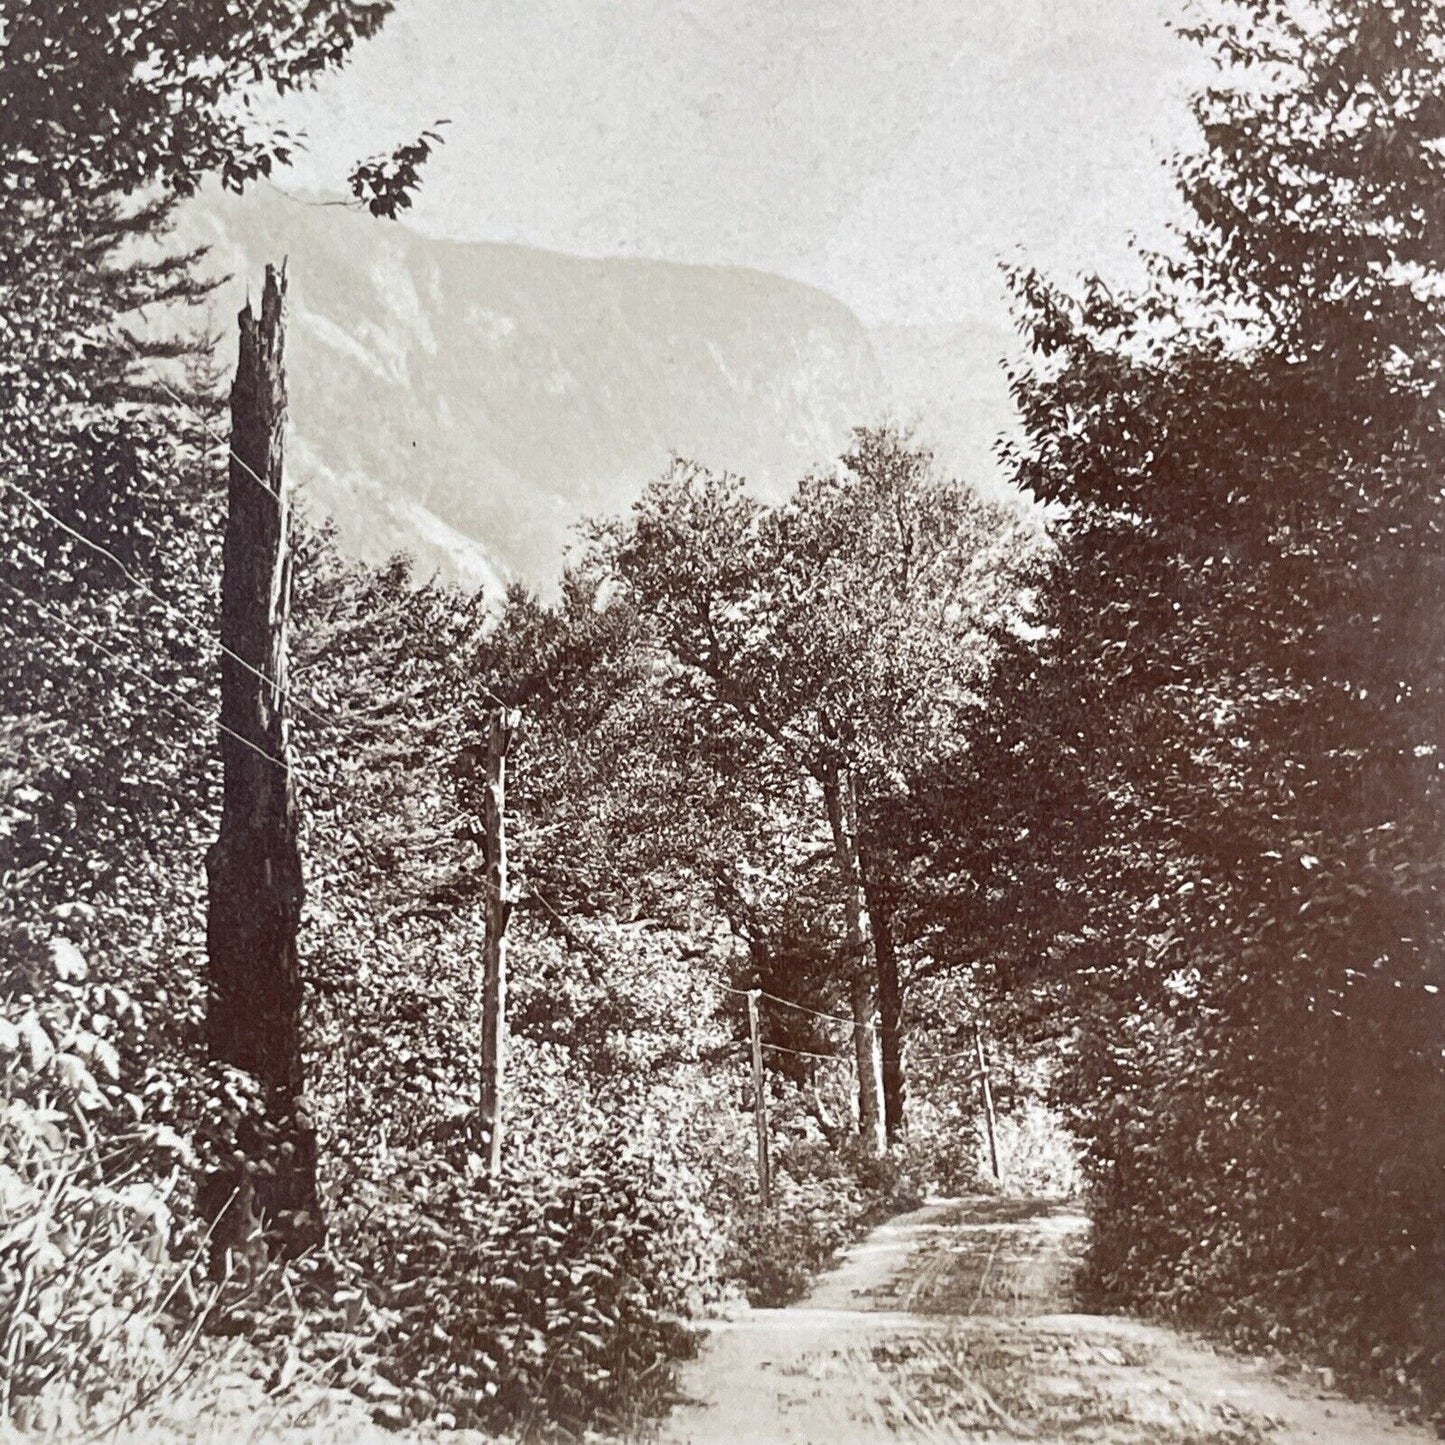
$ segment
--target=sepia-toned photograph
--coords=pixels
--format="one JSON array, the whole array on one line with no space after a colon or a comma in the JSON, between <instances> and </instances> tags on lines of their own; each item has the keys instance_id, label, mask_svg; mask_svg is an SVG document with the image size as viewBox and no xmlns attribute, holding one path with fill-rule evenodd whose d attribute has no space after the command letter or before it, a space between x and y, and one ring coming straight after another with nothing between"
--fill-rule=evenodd
<instances>
[{"instance_id":1,"label":"sepia-toned photograph","mask_svg":"<svg viewBox=\"0 0 1445 1445\"><path fill-rule=\"evenodd\" d=\"M1441 0L0 0L0 1445L1419 1445L1445 1438L1445 8Z\"/></svg>"}]
</instances>

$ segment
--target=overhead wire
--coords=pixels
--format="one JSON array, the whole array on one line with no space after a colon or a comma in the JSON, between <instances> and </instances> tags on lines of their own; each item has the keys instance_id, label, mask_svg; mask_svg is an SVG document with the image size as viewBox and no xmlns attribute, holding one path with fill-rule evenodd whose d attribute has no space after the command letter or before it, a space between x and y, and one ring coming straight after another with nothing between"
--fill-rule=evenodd
<instances>
[{"instance_id":1,"label":"overhead wire","mask_svg":"<svg viewBox=\"0 0 1445 1445\"><path fill-rule=\"evenodd\" d=\"M175 391L164 378L153 373L152 380L171 401L194 418L214 444L225 447L229 457L279 508L284 499L235 449L228 440L218 434L200 409ZM160 596L110 551L70 526L9 478L0 478L1 482L24 497L34 508L81 543L107 558L122 571L127 578L182 621L195 636L196 631L184 614ZM223 652L288 701L293 700L289 690L280 687L277 682L224 644L218 644ZM133 358L142 363L149 361L136 339L119 327L113 333L130 351ZM294 699L297 708L325 727L329 721L298 699ZM148 321L149 317L144 307L139 307L140 314Z\"/></svg>"},{"instance_id":2,"label":"overhead wire","mask_svg":"<svg viewBox=\"0 0 1445 1445\"><path fill-rule=\"evenodd\" d=\"M827 1053L797 1049L760 1040L759 1047L766 1051L819 1060L836 1061L846 1061L851 1057L845 1053Z\"/></svg>"},{"instance_id":3,"label":"overhead wire","mask_svg":"<svg viewBox=\"0 0 1445 1445\"><path fill-rule=\"evenodd\" d=\"M0 584L38 612L72 631L97 650L162 694L166 695L209 723L212 720L199 704L135 666L113 649L100 641L89 631L46 606L5 579L0 578ZM215 720L218 729L287 774L291 771L289 764L248 739L225 724Z\"/></svg>"},{"instance_id":4,"label":"overhead wire","mask_svg":"<svg viewBox=\"0 0 1445 1445\"><path fill-rule=\"evenodd\" d=\"M215 445L225 448L229 459L238 465L244 474L264 491L269 498L279 506L282 500L281 496L235 449L230 442L216 431L200 409L177 392L160 375L153 375L154 382L171 401L192 416ZM142 362L147 360L134 338L122 331L118 334L129 347L134 358ZM511 706L484 684L479 684L481 690L492 703L506 710ZM142 317L146 317L145 310L141 308Z\"/></svg>"},{"instance_id":5,"label":"overhead wire","mask_svg":"<svg viewBox=\"0 0 1445 1445\"><path fill-rule=\"evenodd\" d=\"M214 444L225 449L229 457L279 508L283 502L282 496L234 449L229 440L218 434L202 411L179 394L160 375L153 375L152 380L173 402L194 417ZM129 347L134 359L143 363L149 360L133 337L122 330L116 333ZM139 311L144 319L150 319L142 306Z\"/></svg>"},{"instance_id":6,"label":"overhead wire","mask_svg":"<svg viewBox=\"0 0 1445 1445\"><path fill-rule=\"evenodd\" d=\"M0 477L0 483L18 494L41 515L89 549L113 563L129 581L179 620L193 636L209 645L213 639L203 637L183 612L158 594L110 550L69 525L11 479ZM72 631L134 675L202 716L199 706L141 670L81 628L7 582L7 588L26 603ZM872 1020L856 1020L818 1010L760 989L748 991L720 983L721 991L745 998L755 992L760 998L811 1017L855 1029L863 1027L877 1032L880 1026ZM224 644L217 644L223 653L325 727L330 721L278 685L273 679ZM849 1054L800 1050L764 1041L760 1047L774 1052L821 1060L848 1060ZM219 721L218 728L284 771L288 765ZM942 1061L969 1055L973 1050L962 1050L952 1053L913 1055L914 1062ZM509 706L483 683L480 690L500 708ZM561 918L543 898L533 895L561 923Z\"/></svg>"},{"instance_id":7,"label":"overhead wire","mask_svg":"<svg viewBox=\"0 0 1445 1445\"><path fill-rule=\"evenodd\" d=\"M299 710L323 726L330 726L329 720L281 686L263 670L258 668L226 645L203 634L183 611L163 597L111 550L87 536L58 516L25 489L7 477L0 477L0 484L19 495L39 514L90 550L111 562L131 583L156 602L183 625L190 635L207 646L217 645L223 655L227 656Z\"/></svg>"},{"instance_id":8,"label":"overhead wire","mask_svg":"<svg viewBox=\"0 0 1445 1445\"><path fill-rule=\"evenodd\" d=\"M859 1027L877 1029L878 1025L872 1021L852 1019L812 1009L761 989L754 990L740 989L720 983L719 987L725 992L744 997L755 992L759 997L817 1018L855 1028Z\"/></svg>"},{"instance_id":9,"label":"overhead wire","mask_svg":"<svg viewBox=\"0 0 1445 1445\"><path fill-rule=\"evenodd\" d=\"M862 1027L876 1030L880 1026L871 1020L855 1020L810 1008L790 1000L766 993L760 995L776 1004L819 1019L838 1023L851 1027Z\"/></svg>"},{"instance_id":10,"label":"overhead wire","mask_svg":"<svg viewBox=\"0 0 1445 1445\"><path fill-rule=\"evenodd\" d=\"M229 458L279 506L282 500L281 496L244 458L239 455L229 441L218 433L201 410L177 392L160 375L154 375L153 380L164 394L196 420L214 444L225 449ZM134 338L121 330L118 335L129 347L134 358L142 363L147 360ZM481 690L493 704L507 710L512 707L484 684L479 684ZM147 319L145 308L140 308L141 315Z\"/></svg>"},{"instance_id":11,"label":"overhead wire","mask_svg":"<svg viewBox=\"0 0 1445 1445\"><path fill-rule=\"evenodd\" d=\"M235 449L227 439L219 434L199 407L181 395L161 376L153 373L152 381L173 403L194 418L214 444L225 449L229 459L279 507L284 499ZM112 561L130 580L189 627L189 619L161 597L110 551L67 524L12 481L0 478L6 484L26 498L29 503L81 543ZM288 688L280 688L276 681L223 644L219 644L223 652L321 726L332 726L337 719L329 719L305 703ZM135 339L123 330L117 329L113 334L129 349L133 358L143 364L149 360ZM508 706L484 684L481 689L498 707ZM141 316L149 321L148 313L140 307Z\"/></svg>"},{"instance_id":12,"label":"overhead wire","mask_svg":"<svg viewBox=\"0 0 1445 1445\"><path fill-rule=\"evenodd\" d=\"M797 1049L763 1041L759 1043L762 1049L786 1054L815 1059L840 1062L852 1062L853 1056L847 1052L831 1052L827 1053ZM907 1058L910 1063L944 1062L966 1057L973 1057L973 1049L962 1050L939 1053L918 1054L910 1053Z\"/></svg>"},{"instance_id":13,"label":"overhead wire","mask_svg":"<svg viewBox=\"0 0 1445 1445\"><path fill-rule=\"evenodd\" d=\"M873 1021L851 1019L808 1008L760 989L750 991L719 983L719 988L724 992L744 997L755 993L761 998L817 1018L841 1024L854 1029L861 1027L876 1031L881 1027ZM959 1050L924 1054L909 1053L910 1062L941 1062L974 1055L973 1047ZM765 1049L807 1057L835 1060L849 1060L853 1056L846 1052L824 1053L792 1049L765 1042L761 1046Z\"/></svg>"},{"instance_id":14,"label":"overhead wire","mask_svg":"<svg viewBox=\"0 0 1445 1445\"><path fill-rule=\"evenodd\" d=\"M1 482L22 497L35 510L87 548L111 561L131 582L182 622L193 635L199 635L188 617L140 578L115 554L58 517L23 488L6 477ZM224 447L230 460L280 508L284 499L214 428L200 409L177 393L161 376L153 376L155 383L170 400L194 417L213 444ZM200 715L199 706L130 663L86 631L6 582L7 588L38 611L76 633L97 650L157 690ZM748 991L721 985L725 992L745 997L752 991L771 1002L817 1019L855 1028L879 1029L874 1021L850 1019L811 1008L762 990ZM222 643L219 650L324 726L328 720L298 699L292 699L287 689ZM847 1059L847 1054L801 1050L763 1041L761 1047L772 1052L821 1060ZM220 722L218 728L285 772L289 765ZM121 331L135 358L143 362L147 359L133 338ZM509 706L483 683L480 690L499 708ZM961 1055L918 1055L919 1061L956 1057ZM550 914L562 921L545 899L537 898Z\"/></svg>"}]
</instances>

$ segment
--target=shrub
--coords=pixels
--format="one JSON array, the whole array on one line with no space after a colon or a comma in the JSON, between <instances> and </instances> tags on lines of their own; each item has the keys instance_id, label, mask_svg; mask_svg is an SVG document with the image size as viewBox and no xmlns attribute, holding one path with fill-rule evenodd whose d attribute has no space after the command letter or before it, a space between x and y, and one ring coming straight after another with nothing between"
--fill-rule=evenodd
<instances>
[{"instance_id":1,"label":"shrub","mask_svg":"<svg viewBox=\"0 0 1445 1445\"><path fill-rule=\"evenodd\" d=\"M976 1124L950 1120L948 1126L929 1132L917 1131L909 1138L908 1149L913 1158L912 1171L923 1184L925 1191L951 1197L982 1192L996 1187L991 1175L986 1174L986 1147Z\"/></svg>"},{"instance_id":2,"label":"shrub","mask_svg":"<svg viewBox=\"0 0 1445 1445\"><path fill-rule=\"evenodd\" d=\"M1004 1188L1011 1193L1057 1198L1071 1198L1079 1194L1083 1184L1075 1141L1058 1113L1036 1098L1017 1097L1011 1108L998 1114L996 1135ZM980 1158L986 1146L975 1140L975 1152Z\"/></svg>"},{"instance_id":3,"label":"shrub","mask_svg":"<svg viewBox=\"0 0 1445 1445\"><path fill-rule=\"evenodd\" d=\"M848 1218L830 1210L810 1210L784 1206L765 1210L757 1207L733 1219L723 1266L727 1278L741 1290L754 1308L779 1308L801 1298L816 1275L825 1268L851 1237Z\"/></svg>"},{"instance_id":4,"label":"shrub","mask_svg":"<svg viewBox=\"0 0 1445 1445\"><path fill-rule=\"evenodd\" d=\"M169 1259L177 1195L184 1192L183 1142L169 1130L148 1124L142 1094L121 1088L120 1036L141 1026L140 1012L122 989L88 982L86 960L66 939L38 942L18 934L7 941L9 958L0 1001L0 1364L0 1417L24 1428L73 1429L105 1401L136 1399L155 1387L168 1370L179 1322L169 1309L187 1282L187 1270Z\"/></svg>"},{"instance_id":5,"label":"shrub","mask_svg":"<svg viewBox=\"0 0 1445 1445\"><path fill-rule=\"evenodd\" d=\"M692 1348L683 1320L717 1289L714 1234L664 1164L614 1137L593 1140L588 1162L567 1175L509 1174L496 1181L461 1176L447 1185L433 1175L428 1182L426 1211L391 1208L367 1223L370 1274L385 1280L386 1303L396 1319L383 1345L381 1372L395 1382L405 1416L532 1433L616 1421L664 1391L671 1362Z\"/></svg>"},{"instance_id":6,"label":"shrub","mask_svg":"<svg viewBox=\"0 0 1445 1445\"><path fill-rule=\"evenodd\" d=\"M1278 1041L1306 1035L1297 1018L1292 1031L1280 1022L1290 1007L1306 1010L1282 985L1272 997L1256 982L1247 997L1254 1016L1213 1025L1198 1020L1129 1022L1079 1056L1075 1085L1095 1230L1084 1284L1105 1305L1150 1311L1224 1333L1243 1346L1284 1349L1323 1360L1346 1376L1394 1395L1422 1413L1440 1412L1445 1395L1445 1298L1438 1287L1445 1256L1440 1220L1437 1145L1429 1134L1401 1141L1401 1122L1367 1094L1352 1105L1374 1119L1345 1120L1333 1134L1318 1115L1332 1083L1323 1060L1293 1056Z\"/></svg>"},{"instance_id":7,"label":"shrub","mask_svg":"<svg viewBox=\"0 0 1445 1445\"><path fill-rule=\"evenodd\" d=\"M795 1140L779 1149L775 1164L772 1206L764 1211L754 1200L733 1200L723 1265L724 1277L741 1289L754 1307L781 1307L801 1297L817 1274L829 1267L841 1250L877 1221L917 1205L924 1197L911 1156L900 1148L879 1159L853 1143L838 1150L819 1141Z\"/></svg>"}]
</instances>

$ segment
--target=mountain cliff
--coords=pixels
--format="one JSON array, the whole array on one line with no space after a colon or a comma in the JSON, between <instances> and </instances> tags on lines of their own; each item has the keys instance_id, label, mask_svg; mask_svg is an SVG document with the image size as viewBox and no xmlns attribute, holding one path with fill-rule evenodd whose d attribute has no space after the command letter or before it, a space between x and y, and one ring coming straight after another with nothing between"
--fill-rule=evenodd
<instances>
[{"instance_id":1,"label":"mountain cliff","mask_svg":"<svg viewBox=\"0 0 1445 1445\"><path fill-rule=\"evenodd\" d=\"M847 307L818 290L760 272L649 261L583 259L509 245L439 240L338 207L305 203L263 188L243 198L208 193L190 204L180 223L181 242L210 245L209 269L232 275L216 303L223 364L230 365L230 318L267 263L289 258L290 469L312 515L334 515L344 546L373 560L406 548L423 566L477 586L516 575L539 582L554 574L579 518L624 508L676 453L747 476L767 491L840 451L851 426L877 418L888 398L867 333Z\"/></svg>"}]
</instances>

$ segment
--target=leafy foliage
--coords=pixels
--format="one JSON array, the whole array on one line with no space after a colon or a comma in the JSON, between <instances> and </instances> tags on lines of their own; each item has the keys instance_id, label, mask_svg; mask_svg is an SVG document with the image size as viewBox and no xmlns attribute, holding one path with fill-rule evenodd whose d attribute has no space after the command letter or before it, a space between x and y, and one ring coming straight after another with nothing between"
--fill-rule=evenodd
<instances>
[{"instance_id":1,"label":"leafy foliage","mask_svg":"<svg viewBox=\"0 0 1445 1445\"><path fill-rule=\"evenodd\" d=\"M973 1028L1007 1040L997 1079L1009 1165L1035 1189L1072 1189L1072 1159L1037 1096L1049 1076L1080 1140L1097 1223L1091 1275L1099 1294L1315 1349L1436 1403L1442 1398L1440 1048L1441 658L1442 84L1445 17L1419 0L1216 4L1189 32L1221 60L1221 80L1198 101L1204 145L1177 168L1192 219L1138 296L1013 276L1031 359L1013 378L1025 436L1007 460L1048 516L980 501L893 429L860 430L847 454L770 507L734 479L681 463L624 518L602 524L553 605L518 589L493 599L342 560L324 531L300 534L291 699L306 833L307 1064L333 1230L330 1251L203 1302L189 1282L203 1239L191 1184L255 1122L252 1082L206 1068L199 856L216 831L217 783L209 740L219 530L209 344L116 323L205 298L197 257L154 255L173 201L210 173L238 186L283 162L294 139L254 127L248 96L302 84L380 26L387 4L141 6L19 3L0 29L6 206L0 219L0 452L3 511L0 736L0 1058L0 1356L4 1415L25 1425L93 1425L98 1405L149 1398L205 1329L246 1329L254 1368L284 1392L301 1366L335 1368L392 1425L419 1419L563 1438L665 1399L686 1316L731 1287L769 1304L792 1298L863 1224L935 1184L978 1188ZM523 709L508 821L516 863L506 1174L486 1180L475 1140L476 967L483 943L478 748L490 708ZM778 1169L775 1207L758 1207L739 989L760 986ZM876 1026L892 1069L895 1146L881 1161L852 1141L850 1043ZM437 132L356 169L354 194L382 216L405 208ZM902 1140L905 1048L916 1092ZM880 1010L852 987L866 963Z\"/></svg>"},{"instance_id":2,"label":"leafy foliage","mask_svg":"<svg viewBox=\"0 0 1445 1445\"><path fill-rule=\"evenodd\" d=\"M776 1308L801 1299L815 1277L834 1262L840 1251L882 1218L916 1207L924 1199L916 1157L901 1159L898 1150L881 1160L856 1144L841 1149L807 1134L788 1139L775 1161L774 1200L767 1210L748 1200L736 1200L730 1211L723 1271L755 1307Z\"/></svg>"},{"instance_id":3,"label":"leafy foliage","mask_svg":"<svg viewBox=\"0 0 1445 1445\"><path fill-rule=\"evenodd\" d=\"M170 193L188 194L211 172L234 189L286 162L296 140L254 118L255 91L266 85L284 94L341 63L356 42L376 33L392 8L390 0L327 0L299 7L278 0L242 7L225 0L201 0L179 13L100 0L11 0L0 37L0 87L10 100L0 121L0 148L7 157L6 184L12 195L51 197L134 190L157 181Z\"/></svg>"},{"instance_id":4,"label":"leafy foliage","mask_svg":"<svg viewBox=\"0 0 1445 1445\"><path fill-rule=\"evenodd\" d=\"M125 990L89 980L87 961L60 931L50 940L19 948L0 988L0 1175L0 1356L6 1364L0 1387L4 1416L30 1428L72 1429L102 1402L114 1412L157 1385L170 1369L179 1324L168 1308L186 1279L186 1266L172 1261L172 1244L187 1201L189 1147L173 1129L153 1122L143 1086L122 1077L122 1060L142 1034L144 1016Z\"/></svg>"},{"instance_id":5,"label":"leafy foliage","mask_svg":"<svg viewBox=\"0 0 1445 1445\"><path fill-rule=\"evenodd\" d=\"M422 131L414 140L401 144L388 156L378 156L357 165L348 179L354 196L365 204L372 215L392 220L413 204L413 197L420 184L421 169L443 139L439 129L446 121L438 121L436 127Z\"/></svg>"},{"instance_id":6,"label":"leafy foliage","mask_svg":"<svg viewBox=\"0 0 1445 1445\"><path fill-rule=\"evenodd\" d=\"M620 1422L640 1404L647 1379L691 1346L682 1322L715 1286L715 1251L701 1211L655 1160L609 1134L591 1139L590 1159L572 1172L510 1177L488 1188L475 1178L431 1179L425 1212L368 1226L368 1264L375 1277L390 1281L389 1300L396 1315L385 1363L414 1418L443 1414L455 1422L498 1428L560 1425L575 1433L598 1420Z\"/></svg>"},{"instance_id":7,"label":"leafy foliage","mask_svg":"<svg viewBox=\"0 0 1445 1445\"><path fill-rule=\"evenodd\" d=\"M1097 1202L1095 1279L1104 1292L1312 1346L1439 1401L1445 1332L1438 1296L1441 1055L1439 920L1442 825L1438 732L1444 667L1433 616L1442 602L1439 229L1442 31L1438 6L1310 4L1208 6L1191 33L1221 61L1221 79L1198 102L1205 147L1177 170L1193 219L1143 295L1120 298L1095 282L1076 299L1029 273L1015 278L1034 361L1015 381L1028 439L1014 457L1019 482L1066 511L1043 651L1017 661L968 797L984 809L1008 757L1026 777L988 836L1027 826L1028 850L1000 879L1032 880L1034 952L1047 970L1020 963L1012 982L1068 1009L1080 1028L1067 1088Z\"/></svg>"},{"instance_id":8,"label":"leafy foliage","mask_svg":"<svg viewBox=\"0 0 1445 1445\"><path fill-rule=\"evenodd\" d=\"M831 854L833 897L824 905L842 916L831 969L831 1008L847 998L860 1038L878 1034L882 1053L881 1101L891 1139L905 1128L903 948L919 940L903 932L911 892L902 873L923 779L964 748L997 642L1021 623L1022 587L1037 544L1025 519L935 474L931 456L891 428L861 429L833 472L807 476L783 505L769 508L749 495L739 479L680 464L640 500L629 518L599 530L599 564L615 579L666 660L674 701L685 701L721 756L749 737L755 777L772 784L774 809L787 808L788 829L815 859ZM732 918L748 932L762 968L784 929L767 921L756 869L720 868L716 872ZM860 1122L867 1133L873 1106L866 1044L859 1051ZM786 891L801 892L795 865Z\"/></svg>"}]
</instances>

